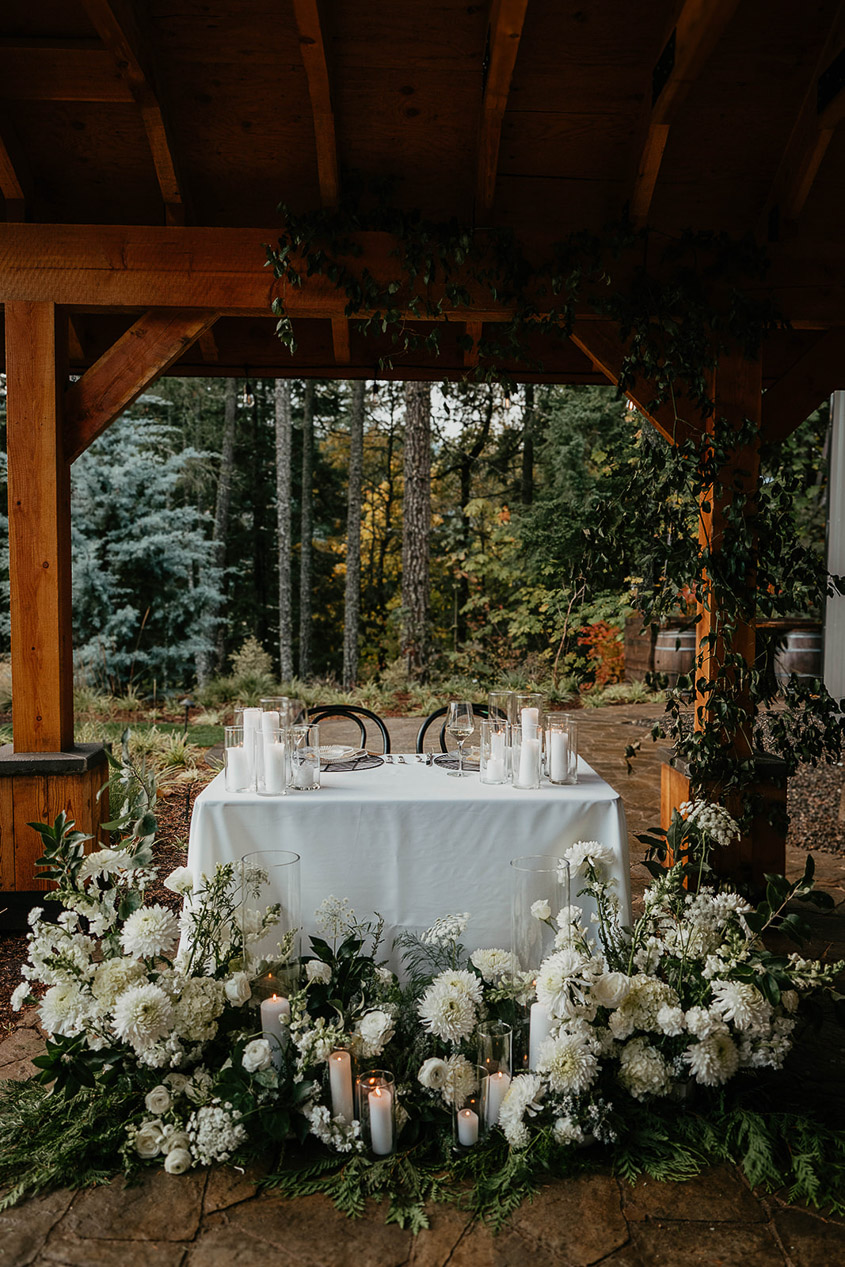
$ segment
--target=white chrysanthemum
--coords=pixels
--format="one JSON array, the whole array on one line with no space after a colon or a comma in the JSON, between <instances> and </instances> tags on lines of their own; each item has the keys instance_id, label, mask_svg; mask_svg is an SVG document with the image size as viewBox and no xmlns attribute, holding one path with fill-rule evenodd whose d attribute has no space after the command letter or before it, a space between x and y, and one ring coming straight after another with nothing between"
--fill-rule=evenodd
<instances>
[{"instance_id":1,"label":"white chrysanthemum","mask_svg":"<svg viewBox=\"0 0 845 1267\"><path fill-rule=\"evenodd\" d=\"M684 1019L686 1029L695 1037L700 1040L706 1039L714 1032L724 1028L724 1023L720 1015L714 1010L709 1010L703 1007L697 1006L686 1011Z\"/></svg>"},{"instance_id":2,"label":"white chrysanthemum","mask_svg":"<svg viewBox=\"0 0 845 1267\"><path fill-rule=\"evenodd\" d=\"M459 940L465 930L471 915L467 912L440 917L426 930L421 934L420 939L424 945L446 946Z\"/></svg>"},{"instance_id":3,"label":"white chrysanthemum","mask_svg":"<svg viewBox=\"0 0 845 1267\"><path fill-rule=\"evenodd\" d=\"M553 1125L553 1136L556 1143L564 1145L569 1144L579 1144L585 1141L585 1136L581 1127L569 1116L564 1116L556 1119Z\"/></svg>"},{"instance_id":4,"label":"white chrysanthemum","mask_svg":"<svg viewBox=\"0 0 845 1267\"><path fill-rule=\"evenodd\" d=\"M685 1028L684 1019L684 1013L682 1008L663 1004L658 1010L656 1019L659 1030L668 1037L676 1037L683 1033Z\"/></svg>"},{"instance_id":5,"label":"white chrysanthemum","mask_svg":"<svg viewBox=\"0 0 845 1267\"><path fill-rule=\"evenodd\" d=\"M456 1043L470 1036L476 1027L478 1014L477 1010L482 998L482 988L478 977L466 970L449 970L438 975L427 989L418 1003L418 1013L425 1029L445 1041Z\"/></svg>"},{"instance_id":6,"label":"white chrysanthemum","mask_svg":"<svg viewBox=\"0 0 845 1267\"><path fill-rule=\"evenodd\" d=\"M739 1051L726 1026L720 1030L714 1030L705 1038L688 1048L684 1055L693 1076L698 1082L708 1086L716 1086L727 1082L736 1072L739 1066Z\"/></svg>"},{"instance_id":7,"label":"white chrysanthemum","mask_svg":"<svg viewBox=\"0 0 845 1267\"><path fill-rule=\"evenodd\" d=\"M649 1095L661 1096L666 1094L670 1086L669 1070L660 1052L643 1038L635 1038L626 1044L620 1053L619 1080L634 1098L642 1099Z\"/></svg>"},{"instance_id":8,"label":"white chrysanthemum","mask_svg":"<svg viewBox=\"0 0 845 1267\"><path fill-rule=\"evenodd\" d=\"M562 1030L554 1037L546 1039L541 1046L537 1072L545 1074L551 1090L560 1093L576 1093L586 1091L594 1082L599 1070L599 1064L591 1039L585 1034L573 1033Z\"/></svg>"},{"instance_id":9,"label":"white chrysanthemum","mask_svg":"<svg viewBox=\"0 0 845 1267\"><path fill-rule=\"evenodd\" d=\"M505 978L510 978L518 970L518 963L514 953L501 949L491 948L474 951L470 957L471 962L478 970L485 981L491 984L497 984Z\"/></svg>"},{"instance_id":10,"label":"white chrysanthemum","mask_svg":"<svg viewBox=\"0 0 845 1267\"><path fill-rule=\"evenodd\" d=\"M501 1103L498 1121L511 1147L518 1149L526 1148L530 1140L529 1132L524 1120L526 1115L533 1116L540 1111L544 1089L542 1079L537 1073L520 1074L514 1078Z\"/></svg>"},{"instance_id":11,"label":"white chrysanthemum","mask_svg":"<svg viewBox=\"0 0 845 1267\"><path fill-rule=\"evenodd\" d=\"M151 983L131 987L119 996L113 1009L113 1024L118 1037L127 1042L138 1052L143 1051L172 1030L173 1012L171 1001L160 987Z\"/></svg>"},{"instance_id":12,"label":"white chrysanthemum","mask_svg":"<svg viewBox=\"0 0 845 1267\"><path fill-rule=\"evenodd\" d=\"M572 948L564 948L549 955L543 962L537 977L536 991L538 1000L554 1018L571 1018L595 1012L595 1004L589 997L590 986L601 971L601 965L591 960Z\"/></svg>"},{"instance_id":13,"label":"white chrysanthemum","mask_svg":"<svg viewBox=\"0 0 845 1267\"><path fill-rule=\"evenodd\" d=\"M752 984L715 979L710 982L713 996L712 1010L716 1011L725 1022L733 1022L737 1030L761 1030L767 1027L771 1014L771 1008L761 992Z\"/></svg>"},{"instance_id":14,"label":"white chrysanthemum","mask_svg":"<svg viewBox=\"0 0 845 1267\"><path fill-rule=\"evenodd\" d=\"M394 1017L389 1012L379 1009L375 1009L366 1013L357 1021L353 1032L358 1041L361 1055L365 1058L371 1058L381 1054L383 1049L393 1036L395 1027Z\"/></svg>"},{"instance_id":15,"label":"white chrysanthemum","mask_svg":"<svg viewBox=\"0 0 845 1267\"><path fill-rule=\"evenodd\" d=\"M143 959L172 954L175 949L179 934L179 922L171 910L157 904L146 907L142 907L132 913L125 922L121 934L121 944L126 954Z\"/></svg>"},{"instance_id":16,"label":"white chrysanthemum","mask_svg":"<svg viewBox=\"0 0 845 1267\"><path fill-rule=\"evenodd\" d=\"M446 1063L446 1070L444 1083L442 1089L442 1098L446 1104L458 1108L462 1105L477 1086L477 1077L474 1065L461 1054L452 1054Z\"/></svg>"},{"instance_id":17,"label":"white chrysanthemum","mask_svg":"<svg viewBox=\"0 0 845 1267\"><path fill-rule=\"evenodd\" d=\"M116 850L109 848L101 848L86 855L79 872L79 879L82 883L96 876L109 876L132 868L132 862L125 851Z\"/></svg>"},{"instance_id":18,"label":"white chrysanthemum","mask_svg":"<svg viewBox=\"0 0 845 1267\"><path fill-rule=\"evenodd\" d=\"M614 854L612 849L603 843L596 841L578 841L564 851L562 860L568 863L572 873L585 873L588 866L592 867L599 876L603 878L603 869L611 867L614 861Z\"/></svg>"},{"instance_id":19,"label":"white chrysanthemum","mask_svg":"<svg viewBox=\"0 0 845 1267\"><path fill-rule=\"evenodd\" d=\"M76 983L64 982L50 988L41 1000L40 1011L41 1022L47 1033L71 1036L80 1033L91 1010L91 999Z\"/></svg>"},{"instance_id":20,"label":"white chrysanthemum","mask_svg":"<svg viewBox=\"0 0 845 1267\"><path fill-rule=\"evenodd\" d=\"M120 994L147 976L144 966L139 960L120 956L103 961L97 967L90 987L95 998L106 1008L112 1007Z\"/></svg>"}]
</instances>

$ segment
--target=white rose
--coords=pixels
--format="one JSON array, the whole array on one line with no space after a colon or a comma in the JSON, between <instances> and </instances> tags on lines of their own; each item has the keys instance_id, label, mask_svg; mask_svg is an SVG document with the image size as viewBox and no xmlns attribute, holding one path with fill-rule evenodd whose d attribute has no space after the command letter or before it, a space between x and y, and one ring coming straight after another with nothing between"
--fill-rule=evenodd
<instances>
[{"instance_id":1,"label":"white rose","mask_svg":"<svg viewBox=\"0 0 845 1267\"><path fill-rule=\"evenodd\" d=\"M356 1027L357 1031L361 1038L369 1055L377 1055L394 1034L394 1025L392 1015L382 1010L374 1010L365 1014L359 1021Z\"/></svg>"},{"instance_id":2,"label":"white rose","mask_svg":"<svg viewBox=\"0 0 845 1267\"><path fill-rule=\"evenodd\" d=\"M156 1085L145 1097L145 1106L148 1111L156 1115L161 1115L165 1113L170 1109L172 1102L170 1093L167 1087L163 1085Z\"/></svg>"},{"instance_id":3,"label":"white rose","mask_svg":"<svg viewBox=\"0 0 845 1267\"><path fill-rule=\"evenodd\" d=\"M540 921L544 921L549 919L551 915L551 908L549 902L544 899L540 899L532 903L530 910L531 915L536 919Z\"/></svg>"},{"instance_id":4,"label":"white rose","mask_svg":"<svg viewBox=\"0 0 845 1267\"><path fill-rule=\"evenodd\" d=\"M248 1001L252 993L249 977L245 972L237 972L225 982L224 990L227 999L232 1003L239 1006Z\"/></svg>"},{"instance_id":5,"label":"white rose","mask_svg":"<svg viewBox=\"0 0 845 1267\"><path fill-rule=\"evenodd\" d=\"M306 975L309 982L314 981L328 984L331 981L332 973L330 966L318 959L308 960L305 966L306 970Z\"/></svg>"},{"instance_id":6,"label":"white rose","mask_svg":"<svg viewBox=\"0 0 845 1267\"><path fill-rule=\"evenodd\" d=\"M136 1151L141 1158L146 1159L154 1158L160 1153L163 1136L160 1122L146 1122L137 1130L134 1140Z\"/></svg>"},{"instance_id":7,"label":"white rose","mask_svg":"<svg viewBox=\"0 0 845 1267\"><path fill-rule=\"evenodd\" d=\"M420 1069L418 1075L418 1079L423 1086L429 1089L440 1090L445 1084L449 1071L447 1063L439 1058L433 1057L426 1060Z\"/></svg>"},{"instance_id":8,"label":"white rose","mask_svg":"<svg viewBox=\"0 0 845 1267\"><path fill-rule=\"evenodd\" d=\"M179 866L172 871L163 882L165 887L171 891L180 895L184 895L193 891L194 883L192 871L188 866Z\"/></svg>"},{"instance_id":9,"label":"white rose","mask_svg":"<svg viewBox=\"0 0 845 1267\"><path fill-rule=\"evenodd\" d=\"M193 1164L193 1159L191 1153L185 1148L180 1147L174 1149L167 1154L164 1164L164 1168L167 1173L177 1175L185 1173Z\"/></svg>"},{"instance_id":10,"label":"white rose","mask_svg":"<svg viewBox=\"0 0 845 1267\"><path fill-rule=\"evenodd\" d=\"M601 975L591 986L591 998L601 1006L608 1008L615 1008L620 1006L630 991L630 982L628 977L620 972L609 972Z\"/></svg>"},{"instance_id":11,"label":"white rose","mask_svg":"<svg viewBox=\"0 0 845 1267\"><path fill-rule=\"evenodd\" d=\"M164 1081L168 1086L174 1095L182 1094L184 1092L189 1080L187 1076L178 1072L172 1072L165 1076Z\"/></svg>"},{"instance_id":12,"label":"white rose","mask_svg":"<svg viewBox=\"0 0 845 1267\"><path fill-rule=\"evenodd\" d=\"M168 1154L174 1150L181 1148L190 1151L190 1139L186 1131L173 1124L166 1124L163 1129L164 1138L161 1147L163 1153Z\"/></svg>"},{"instance_id":13,"label":"white rose","mask_svg":"<svg viewBox=\"0 0 845 1267\"><path fill-rule=\"evenodd\" d=\"M266 1038L252 1040L247 1044L242 1057L242 1064L247 1073L252 1073L269 1068L272 1062L270 1043Z\"/></svg>"}]
</instances>

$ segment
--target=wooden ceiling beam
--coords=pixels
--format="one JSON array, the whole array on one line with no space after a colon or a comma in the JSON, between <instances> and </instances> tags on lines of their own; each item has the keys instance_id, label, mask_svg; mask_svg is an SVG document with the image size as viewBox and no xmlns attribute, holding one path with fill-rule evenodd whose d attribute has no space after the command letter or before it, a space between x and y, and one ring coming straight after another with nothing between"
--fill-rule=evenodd
<instances>
[{"instance_id":1,"label":"wooden ceiling beam","mask_svg":"<svg viewBox=\"0 0 845 1267\"><path fill-rule=\"evenodd\" d=\"M109 51L139 108L149 144L156 175L165 208L165 216L167 224L182 225L185 221L185 193L178 175L173 145L153 70L152 56L142 29L140 17L133 0L83 0L84 8L104 44Z\"/></svg>"},{"instance_id":2,"label":"wooden ceiling beam","mask_svg":"<svg viewBox=\"0 0 845 1267\"><path fill-rule=\"evenodd\" d=\"M799 218L822 163L836 127L845 115L845 93L841 84L841 59L845 58L845 0L836 11L828 38L820 55L797 118L791 132L758 224L758 232L761 237L778 238L782 222L794 222Z\"/></svg>"},{"instance_id":3,"label":"wooden ceiling beam","mask_svg":"<svg viewBox=\"0 0 845 1267\"><path fill-rule=\"evenodd\" d=\"M336 206L339 195L339 174L335 127L328 67L319 10L318 0L293 0L293 8L312 109L315 135L318 176L321 199L324 206Z\"/></svg>"},{"instance_id":4,"label":"wooden ceiling beam","mask_svg":"<svg viewBox=\"0 0 845 1267\"><path fill-rule=\"evenodd\" d=\"M477 366L479 361L479 345L482 337L483 323L477 322L467 322L465 328L465 334L472 341L470 347L465 348L464 353L464 364L468 369Z\"/></svg>"},{"instance_id":5,"label":"wooden ceiling beam","mask_svg":"<svg viewBox=\"0 0 845 1267\"><path fill-rule=\"evenodd\" d=\"M66 460L73 461L158 377L215 323L218 313L209 311L193 312L167 309L150 311L133 324L65 394L64 449Z\"/></svg>"},{"instance_id":6,"label":"wooden ceiling beam","mask_svg":"<svg viewBox=\"0 0 845 1267\"><path fill-rule=\"evenodd\" d=\"M835 391L845 387L845 328L831 330L821 335L790 369L770 386L763 396L762 411L762 433L764 441L775 444L783 441Z\"/></svg>"},{"instance_id":7,"label":"wooden ceiling beam","mask_svg":"<svg viewBox=\"0 0 845 1267\"><path fill-rule=\"evenodd\" d=\"M209 327L199 335L197 342L203 361L208 364L217 364L219 361L219 350L213 328Z\"/></svg>"},{"instance_id":8,"label":"wooden ceiling beam","mask_svg":"<svg viewBox=\"0 0 845 1267\"><path fill-rule=\"evenodd\" d=\"M134 98L127 83L116 66L113 56L98 40L37 40L1 39L0 44L0 99L19 101L52 101L113 103L132 102Z\"/></svg>"},{"instance_id":9,"label":"wooden ceiling beam","mask_svg":"<svg viewBox=\"0 0 845 1267\"><path fill-rule=\"evenodd\" d=\"M685 0L652 72L651 103L646 136L641 148L630 206L631 219L637 226L647 222L670 128L692 84L696 81L734 13L738 0Z\"/></svg>"},{"instance_id":10,"label":"wooden ceiling beam","mask_svg":"<svg viewBox=\"0 0 845 1267\"><path fill-rule=\"evenodd\" d=\"M610 321L596 320L577 322L570 336L571 340L605 376L610 383L618 386L625 350L615 326ZM671 443L681 442L702 432L700 421L692 410L689 418L683 418L667 403L653 408L649 403L656 393L654 387L649 382L639 382L624 393L641 414L651 422L661 435ZM683 401L678 404L683 408Z\"/></svg>"},{"instance_id":11,"label":"wooden ceiling beam","mask_svg":"<svg viewBox=\"0 0 845 1267\"><path fill-rule=\"evenodd\" d=\"M26 216L26 205L31 193L31 178L26 161L14 129L1 106L0 109L0 192L5 202L5 219L10 222L24 221Z\"/></svg>"},{"instance_id":12,"label":"wooden ceiling beam","mask_svg":"<svg viewBox=\"0 0 845 1267\"><path fill-rule=\"evenodd\" d=\"M488 52L479 131L475 211L476 223L484 223L490 216L494 198L503 121L524 23L528 0L492 0L488 33Z\"/></svg>"}]
</instances>

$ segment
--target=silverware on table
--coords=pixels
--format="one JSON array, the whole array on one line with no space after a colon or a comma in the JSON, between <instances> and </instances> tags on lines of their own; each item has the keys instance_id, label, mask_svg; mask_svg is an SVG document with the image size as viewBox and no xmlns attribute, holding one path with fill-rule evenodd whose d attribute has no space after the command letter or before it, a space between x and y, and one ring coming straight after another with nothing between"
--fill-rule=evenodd
<instances>
[{"instance_id":1,"label":"silverware on table","mask_svg":"<svg viewBox=\"0 0 845 1267\"><path fill-rule=\"evenodd\" d=\"M399 764L406 764L406 761L404 756L402 755L398 755L397 759Z\"/></svg>"}]
</instances>

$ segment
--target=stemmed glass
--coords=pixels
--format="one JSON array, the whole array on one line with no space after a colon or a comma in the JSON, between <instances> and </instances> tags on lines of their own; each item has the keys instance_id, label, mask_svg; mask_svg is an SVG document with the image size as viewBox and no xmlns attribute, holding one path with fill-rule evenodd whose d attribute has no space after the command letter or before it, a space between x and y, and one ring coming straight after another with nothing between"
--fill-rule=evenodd
<instances>
[{"instance_id":1,"label":"stemmed glass","mask_svg":"<svg viewBox=\"0 0 845 1267\"><path fill-rule=\"evenodd\" d=\"M451 777L466 777L463 770L463 745L465 741L473 732L475 728L474 710L471 701L454 701L449 702L446 729L457 740L459 756L459 765L458 770L448 772Z\"/></svg>"}]
</instances>

